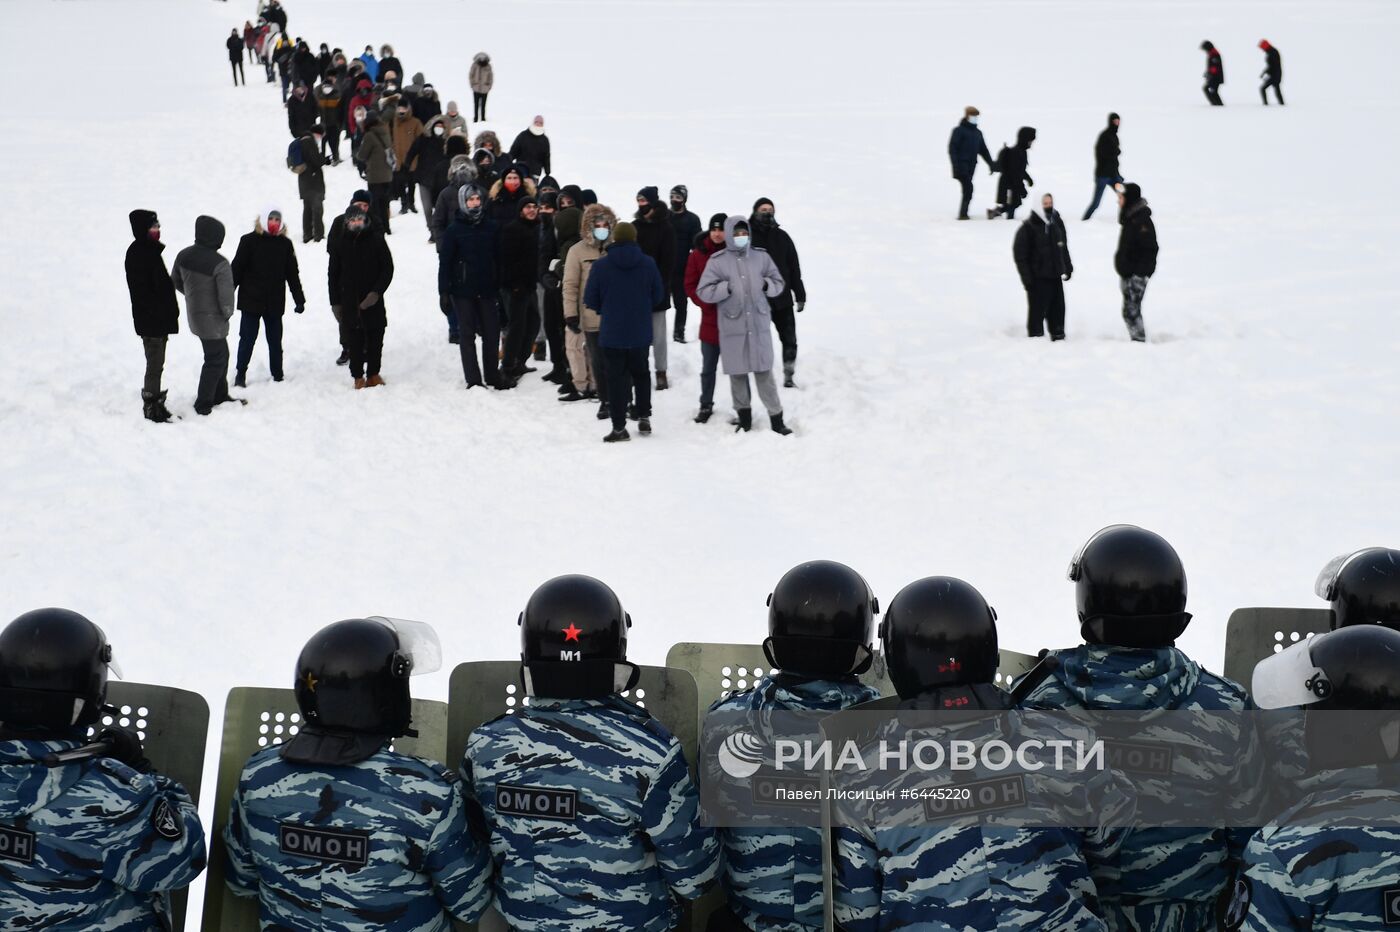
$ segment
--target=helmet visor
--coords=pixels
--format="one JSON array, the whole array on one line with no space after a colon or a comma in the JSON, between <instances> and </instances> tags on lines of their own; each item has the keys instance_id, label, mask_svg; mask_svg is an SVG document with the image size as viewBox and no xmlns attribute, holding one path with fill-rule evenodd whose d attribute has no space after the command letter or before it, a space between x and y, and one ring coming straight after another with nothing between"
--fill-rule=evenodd
<instances>
[{"instance_id":1,"label":"helmet visor","mask_svg":"<svg viewBox=\"0 0 1400 932\"><path fill-rule=\"evenodd\" d=\"M1355 559L1380 548L1366 548L1335 557L1327 563L1319 574L1315 583L1314 590L1319 597L1329 602L1334 599L1336 592L1336 584L1344 568Z\"/></svg>"},{"instance_id":2,"label":"helmet visor","mask_svg":"<svg viewBox=\"0 0 1400 932\"><path fill-rule=\"evenodd\" d=\"M110 642L105 633L100 627L94 624L102 640L101 659L107 666L109 674L114 676L118 679L124 679L121 668L114 656L114 652Z\"/></svg>"},{"instance_id":3,"label":"helmet visor","mask_svg":"<svg viewBox=\"0 0 1400 932\"><path fill-rule=\"evenodd\" d=\"M1331 693L1331 685L1323 671L1314 665L1310 654L1311 640L1304 640L1259 662L1253 672L1251 693L1257 706L1262 709L1282 709L1310 705L1328 698Z\"/></svg>"},{"instance_id":4,"label":"helmet visor","mask_svg":"<svg viewBox=\"0 0 1400 932\"><path fill-rule=\"evenodd\" d=\"M1067 574L1068 581L1078 581L1080 577L1083 558L1085 553L1092 543L1105 534L1113 531L1136 527L1129 524L1113 524L1105 527L1096 532L1082 544L1070 562Z\"/></svg>"},{"instance_id":5,"label":"helmet visor","mask_svg":"<svg viewBox=\"0 0 1400 932\"><path fill-rule=\"evenodd\" d=\"M411 665L410 675L418 675L436 672L442 665L442 647L436 631L430 624L424 622L371 615L370 620L380 623L394 631L399 641L399 652L410 659Z\"/></svg>"}]
</instances>

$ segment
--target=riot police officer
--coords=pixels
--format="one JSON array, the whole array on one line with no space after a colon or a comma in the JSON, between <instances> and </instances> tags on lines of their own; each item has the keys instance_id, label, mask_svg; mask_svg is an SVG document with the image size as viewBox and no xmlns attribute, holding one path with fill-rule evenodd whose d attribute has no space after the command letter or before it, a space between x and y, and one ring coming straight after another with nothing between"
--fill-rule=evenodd
<instances>
[{"instance_id":1,"label":"riot police officer","mask_svg":"<svg viewBox=\"0 0 1400 932\"><path fill-rule=\"evenodd\" d=\"M1299 642L1257 664L1252 686L1261 708L1301 708L1303 744L1308 763L1303 799L1259 829L1245 852L1245 875L1236 883L1221 925L1228 932L1243 928L1255 932L1376 930L1400 924L1400 852L1392 831L1400 804L1400 788L1394 776L1400 759L1394 734L1400 705L1400 632L1379 625L1365 624L1340 628Z\"/></svg>"},{"instance_id":2,"label":"riot police officer","mask_svg":"<svg viewBox=\"0 0 1400 932\"><path fill-rule=\"evenodd\" d=\"M1065 930L1092 932L1105 929L1091 868L1111 869L1122 833L1106 828L1029 828L1023 821L1001 819L996 811L963 810L958 819L929 825L919 816L912 825L897 812L881 818L857 805L850 820L837 816L834 880L836 923L847 932L936 929ZM934 716L891 720L879 738L910 741L912 728L920 740L1014 741L1024 731L1012 697L995 684L999 655L995 613L975 587L955 577L926 577L904 587L887 606L880 629L883 653L903 711L957 712L957 722ZM1089 778L1012 772L994 773L996 779L1018 781L1031 806L1053 807L1061 817L1083 826L1104 826L1124 822L1132 808L1124 786L1107 770ZM1047 734L1048 722L1030 727L1037 740L1070 738L1068 731ZM910 787L926 788L923 775L911 770L895 778ZM958 782L981 779L975 774L960 776Z\"/></svg>"},{"instance_id":3,"label":"riot police officer","mask_svg":"<svg viewBox=\"0 0 1400 932\"><path fill-rule=\"evenodd\" d=\"M761 678L753 687L720 700L710 708L711 714L745 713L775 711L838 711L878 697L877 691L859 681L858 676L869 669L873 660L871 646L879 604L865 579L852 568L832 561L812 561L796 566L783 575L769 597L769 635L763 645L766 658L779 673ZM724 858L723 882L728 906L711 918L710 930L792 930L821 929L823 920L821 832L812 826L782 829L732 827L721 830Z\"/></svg>"},{"instance_id":4,"label":"riot police officer","mask_svg":"<svg viewBox=\"0 0 1400 932\"><path fill-rule=\"evenodd\" d=\"M520 932L573 932L580 929L625 929L640 932L668 932L678 926L680 901L696 899L714 881L719 847L711 830L700 825L698 797L679 741L644 709L618 695L636 685L640 670L625 659L630 618L609 586L588 576L570 575L548 580L533 593L520 617L523 686L529 703L477 728L470 737L462 765L463 780L485 814L495 866L495 906L511 928Z\"/></svg>"},{"instance_id":5,"label":"riot police officer","mask_svg":"<svg viewBox=\"0 0 1400 932\"><path fill-rule=\"evenodd\" d=\"M468 803L455 772L433 762L391 750L391 741L411 732L410 676L435 671L441 664L441 648L433 628L423 623L373 617L340 621L320 629L306 644L297 660L294 688L303 723L294 737L253 754L241 774L224 837L228 858L227 886L238 896L258 897L262 927L336 929L401 928L434 932L449 932L451 916L473 922L489 903L490 862L483 844L468 831Z\"/></svg>"},{"instance_id":6,"label":"riot police officer","mask_svg":"<svg viewBox=\"0 0 1400 932\"><path fill-rule=\"evenodd\" d=\"M1400 631L1400 551L1384 548L1367 548L1334 559L1325 566L1317 579L1315 590L1318 596L1331 603L1331 628L1336 629L1359 624L1379 624Z\"/></svg>"},{"instance_id":7,"label":"riot police officer","mask_svg":"<svg viewBox=\"0 0 1400 932\"><path fill-rule=\"evenodd\" d=\"M96 726L104 710L109 670L114 671L112 649L100 628L77 612L48 607L20 615L0 632L0 867L0 928L102 929L106 932L142 932L169 927L167 893L188 886L206 864L205 837L195 806L182 785L152 771L137 734L119 727L102 728L90 746L86 729Z\"/></svg>"},{"instance_id":8,"label":"riot police officer","mask_svg":"<svg viewBox=\"0 0 1400 932\"><path fill-rule=\"evenodd\" d=\"M1060 665L1051 677L1030 692L1024 704L1032 708L1110 711L1191 710L1205 712L1241 712L1253 708L1242 686L1207 671L1173 645L1189 622L1185 568L1173 547L1159 535L1132 525L1115 525L1100 530L1083 545L1070 564L1069 579L1075 583L1082 646L1053 652ZM1120 850L1120 881L1100 887L1101 900L1111 927L1154 932L1210 928L1216 921L1215 902L1228 885L1251 831L1218 827L1182 828L1161 826L1131 829ZM1172 756L1171 789L1186 812L1193 801L1218 798L1222 787L1242 788L1230 802L1233 825L1248 825L1262 802L1247 788L1260 788L1263 763L1253 722L1217 715L1212 728L1179 735L1167 744L1192 748L1191 754Z\"/></svg>"}]
</instances>

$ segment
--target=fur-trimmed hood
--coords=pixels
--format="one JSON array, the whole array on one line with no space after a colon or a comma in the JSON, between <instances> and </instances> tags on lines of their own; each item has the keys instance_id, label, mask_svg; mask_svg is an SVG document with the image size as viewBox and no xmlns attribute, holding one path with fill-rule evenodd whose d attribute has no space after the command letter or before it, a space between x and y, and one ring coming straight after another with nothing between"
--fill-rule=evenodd
<instances>
[{"instance_id":1,"label":"fur-trimmed hood","mask_svg":"<svg viewBox=\"0 0 1400 932\"><path fill-rule=\"evenodd\" d=\"M489 130L485 130L477 134L473 142L473 150L477 149L486 148L488 142L492 144L491 150L497 159L504 157L504 153L498 135L493 131Z\"/></svg>"},{"instance_id":2,"label":"fur-trimmed hood","mask_svg":"<svg viewBox=\"0 0 1400 932\"><path fill-rule=\"evenodd\" d=\"M527 176L522 179L522 185L520 191L513 195L513 197L535 197L537 193L537 188L534 181ZM502 177L494 182L490 188L489 195L489 200L496 200L504 191L504 178Z\"/></svg>"},{"instance_id":3,"label":"fur-trimmed hood","mask_svg":"<svg viewBox=\"0 0 1400 932\"><path fill-rule=\"evenodd\" d=\"M606 219L611 230L615 230L618 221L615 212L609 207L602 204L593 204L584 208L580 225L579 233L581 240L599 246L592 232L598 219ZM611 236L607 242L611 244Z\"/></svg>"}]
</instances>

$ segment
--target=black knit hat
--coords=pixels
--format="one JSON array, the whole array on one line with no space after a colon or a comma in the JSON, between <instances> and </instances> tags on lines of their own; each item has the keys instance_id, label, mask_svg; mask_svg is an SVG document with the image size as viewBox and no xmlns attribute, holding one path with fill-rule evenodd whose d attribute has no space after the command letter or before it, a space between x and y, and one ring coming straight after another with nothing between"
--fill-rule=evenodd
<instances>
[{"instance_id":1,"label":"black knit hat","mask_svg":"<svg viewBox=\"0 0 1400 932\"><path fill-rule=\"evenodd\" d=\"M1123 186L1122 191L1125 200L1125 204L1132 204L1142 199L1141 189L1139 185L1135 183L1128 183Z\"/></svg>"},{"instance_id":2,"label":"black knit hat","mask_svg":"<svg viewBox=\"0 0 1400 932\"><path fill-rule=\"evenodd\" d=\"M553 209L557 209L558 197L558 193L553 191L547 191L538 196L537 201L541 207L547 206Z\"/></svg>"},{"instance_id":3,"label":"black knit hat","mask_svg":"<svg viewBox=\"0 0 1400 932\"><path fill-rule=\"evenodd\" d=\"M723 230L727 219L727 215L721 212L715 214L710 218L707 229L711 231L716 230Z\"/></svg>"},{"instance_id":4,"label":"black knit hat","mask_svg":"<svg viewBox=\"0 0 1400 932\"><path fill-rule=\"evenodd\" d=\"M670 191L670 196L678 199L683 202L688 202L688 189L686 185L682 184L677 184Z\"/></svg>"},{"instance_id":5,"label":"black knit hat","mask_svg":"<svg viewBox=\"0 0 1400 932\"><path fill-rule=\"evenodd\" d=\"M354 191L351 201L369 204L373 203L373 197L370 191L363 189Z\"/></svg>"},{"instance_id":6,"label":"black knit hat","mask_svg":"<svg viewBox=\"0 0 1400 932\"><path fill-rule=\"evenodd\" d=\"M597 195L593 189L583 189L580 194L579 202L579 206L584 207L598 203Z\"/></svg>"},{"instance_id":7,"label":"black knit hat","mask_svg":"<svg viewBox=\"0 0 1400 932\"><path fill-rule=\"evenodd\" d=\"M770 206L775 206L769 197L761 197L755 201L752 209L752 213L757 213L760 207L765 205Z\"/></svg>"},{"instance_id":8,"label":"black knit hat","mask_svg":"<svg viewBox=\"0 0 1400 932\"><path fill-rule=\"evenodd\" d=\"M649 204L655 204L659 199L659 190L657 186L645 186L637 192L637 197L642 199Z\"/></svg>"}]
</instances>

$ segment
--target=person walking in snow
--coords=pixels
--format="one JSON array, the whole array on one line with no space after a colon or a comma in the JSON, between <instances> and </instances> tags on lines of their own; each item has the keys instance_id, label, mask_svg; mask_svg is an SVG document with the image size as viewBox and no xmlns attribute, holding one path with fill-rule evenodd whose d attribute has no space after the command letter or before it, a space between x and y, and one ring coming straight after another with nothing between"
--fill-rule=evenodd
<instances>
[{"instance_id":1,"label":"person walking in snow","mask_svg":"<svg viewBox=\"0 0 1400 932\"><path fill-rule=\"evenodd\" d=\"M792 433L784 424L781 404L772 371L774 362L769 299L782 293L785 284L776 266L766 251L751 245L749 220L736 214L725 221L726 249L711 256L696 288L697 298L718 307L717 319L722 366L730 381L731 393L737 414L736 425L743 432L752 427L751 396L749 373L753 374L760 398L769 412L771 430L783 435Z\"/></svg>"},{"instance_id":2,"label":"person walking in snow","mask_svg":"<svg viewBox=\"0 0 1400 932\"><path fill-rule=\"evenodd\" d=\"M474 104L474 113L473 120L478 122L486 120L486 109L487 97L494 84L494 74L489 55L484 52L479 52L474 56L472 64L469 70L469 83L473 92Z\"/></svg>"},{"instance_id":3,"label":"person walking in snow","mask_svg":"<svg viewBox=\"0 0 1400 932\"><path fill-rule=\"evenodd\" d=\"M545 133L543 115L536 115L527 129L521 131L514 140L509 153L509 158L517 164L524 164L532 176L537 178L551 173L551 157L549 137Z\"/></svg>"},{"instance_id":4,"label":"person walking in snow","mask_svg":"<svg viewBox=\"0 0 1400 932\"><path fill-rule=\"evenodd\" d=\"M796 361L798 350L795 313L804 312L806 302L806 293L801 271L800 260L792 237L777 223L774 203L768 197L760 197L755 203L750 220L753 245L769 254L784 282L783 291L770 299L772 321L781 342L784 377L784 387L793 388Z\"/></svg>"},{"instance_id":5,"label":"person walking in snow","mask_svg":"<svg viewBox=\"0 0 1400 932\"><path fill-rule=\"evenodd\" d=\"M393 195L400 201L400 215L418 211L414 201L413 166L410 161L409 153L415 143L424 133L424 126L412 113L411 105L406 98L401 97L397 103L392 120L391 132L394 155Z\"/></svg>"},{"instance_id":6,"label":"person walking in snow","mask_svg":"<svg viewBox=\"0 0 1400 932\"><path fill-rule=\"evenodd\" d=\"M394 269L391 252L384 237L369 227L369 215L356 204L346 214L345 233L337 249L332 253L328 273L333 295L333 311L341 322L341 340L350 352L349 368L356 389L385 385L380 373L386 320L384 293L392 282Z\"/></svg>"},{"instance_id":7,"label":"person walking in snow","mask_svg":"<svg viewBox=\"0 0 1400 932\"><path fill-rule=\"evenodd\" d=\"M386 235L391 233L389 218L395 167L392 136L389 129L377 111L372 110L365 115L363 122L365 129L357 157L365 167L365 177L374 199L372 211L380 232Z\"/></svg>"},{"instance_id":8,"label":"person walking in snow","mask_svg":"<svg viewBox=\"0 0 1400 932\"><path fill-rule=\"evenodd\" d=\"M352 194L351 202L344 213L333 220L326 239L328 258L328 269L338 265L337 251L345 240L347 218L350 211L358 207L370 215L373 199L369 190L361 189ZM329 298L331 309L337 323L338 340L341 333L342 321L338 299L337 282L328 276ZM342 340L340 353L336 361L336 365L347 365L350 358L349 350ZM371 215L365 229L372 232L378 232Z\"/></svg>"},{"instance_id":9,"label":"person walking in snow","mask_svg":"<svg viewBox=\"0 0 1400 932\"><path fill-rule=\"evenodd\" d=\"M1072 277L1073 267L1067 244L1067 231L1062 217L1054 208L1052 194L1042 195L1040 210L1033 210L1018 230L1013 245L1013 255L1018 274L1027 294L1028 308L1027 331L1030 337L1041 337L1048 325L1051 341L1064 340L1065 302L1063 286Z\"/></svg>"},{"instance_id":10,"label":"person walking in snow","mask_svg":"<svg viewBox=\"0 0 1400 932\"><path fill-rule=\"evenodd\" d=\"M242 35L249 62L257 62L255 47L257 35L257 31L251 22L245 20L245 25L242 32Z\"/></svg>"},{"instance_id":11,"label":"person walking in snow","mask_svg":"<svg viewBox=\"0 0 1400 932\"><path fill-rule=\"evenodd\" d=\"M1210 40L1204 40L1199 48L1207 54L1207 62L1204 77L1206 82L1203 90L1207 99L1212 106L1223 106L1223 101L1219 94L1219 89L1225 82L1222 56Z\"/></svg>"},{"instance_id":12,"label":"person walking in snow","mask_svg":"<svg viewBox=\"0 0 1400 932\"><path fill-rule=\"evenodd\" d=\"M307 85L298 82L285 105L287 111L289 131L294 139L308 134L319 116L319 104L309 92Z\"/></svg>"},{"instance_id":13,"label":"person walking in snow","mask_svg":"<svg viewBox=\"0 0 1400 932\"><path fill-rule=\"evenodd\" d=\"M637 227L625 221L617 224L605 256L595 262L588 278L584 299L586 306L597 309L601 319L599 341L606 363L612 430L603 440L610 443L630 440L626 426L629 404L638 420L639 434L651 434L651 393L647 351L653 344L653 309L665 299L666 291L657 263L639 248Z\"/></svg>"},{"instance_id":14,"label":"person walking in snow","mask_svg":"<svg viewBox=\"0 0 1400 932\"><path fill-rule=\"evenodd\" d=\"M1104 192L1108 188L1122 183L1119 165L1121 151L1118 133L1121 120L1118 113L1109 113L1107 126L1099 135L1095 144L1095 190L1091 203L1085 212L1082 219L1087 222L1099 206Z\"/></svg>"},{"instance_id":15,"label":"person walking in snow","mask_svg":"<svg viewBox=\"0 0 1400 932\"><path fill-rule=\"evenodd\" d=\"M566 349L576 394L581 398L597 397L601 402L596 417L602 421L611 418L604 363L598 335L601 321L596 308L588 304L585 298L588 279L592 268L603 256L617 224L616 213L607 206L595 203L587 206L582 212L579 239L565 254L563 282L564 315L566 326ZM564 401L580 400L570 395L564 395Z\"/></svg>"},{"instance_id":16,"label":"person walking in snow","mask_svg":"<svg viewBox=\"0 0 1400 932\"><path fill-rule=\"evenodd\" d=\"M967 106L964 117L952 132L948 146L953 178L959 182L962 190L958 220L969 220L968 211L973 193L973 179L979 155L986 163L991 174L997 171L978 125L980 113L977 107Z\"/></svg>"},{"instance_id":17,"label":"person walking in snow","mask_svg":"<svg viewBox=\"0 0 1400 932\"><path fill-rule=\"evenodd\" d=\"M247 370L258 337L260 324L264 326L268 349L270 374L275 382L283 381L282 323L287 289L292 293L295 313L304 313L305 300L293 245L286 235L282 213L275 207L269 207L256 219L254 229L241 238L231 266L234 283L238 290L237 306L240 311L240 338L237 352L235 386L245 387Z\"/></svg>"},{"instance_id":18,"label":"person walking in snow","mask_svg":"<svg viewBox=\"0 0 1400 932\"><path fill-rule=\"evenodd\" d=\"M325 130L319 122L310 127L310 132L298 139L296 144L300 147L301 163L293 169L297 174L299 196L303 203L303 244L314 241L320 242L325 236L323 213L326 190L323 168L326 162L321 153Z\"/></svg>"},{"instance_id":19,"label":"person walking in snow","mask_svg":"<svg viewBox=\"0 0 1400 932\"><path fill-rule=\"evenodd\" d=\"M468 121L460 112L458 103L454 100L449 100L446 109L443 120L449 135L459 135L465 137L469 136L469 128Z\"/></svg>"},{"instance_id":20,"label":"person walking in snow","mask_svg":"<svg viewBox=\"0 0 1400 932\"><path fill-rule=\"evenodd\" d=\"M1266 66L1261 75L1264 81L1260 88L1261 101L1267 107L1267 90L1272 86L1279 106L1284 105L1281 84L1283 74L1280 53L1267 39L1260 39L1259 46L1266 56Z\"/></svg>"},{"instance_id":21,"label":"person walking in snow","mask_svg":"<svg viewBox=\"0 0 1400 932\"><path fill-rule=\"evenodd\" d=\"M154 211L139 209L130 212L129 218L133 239L125 254L125 276L129 291L134 329L143 342L146 364L142 393L144 417L157 423L169 421L171 416L165 405L166 393L161 386L168 336L178 332L179 309L172 280L162 257L164 246L160 241L160 224Z\"/></svg>"},{"instance_id":22,"label":"person walking in snow","mask_svg":"<svg viewBox=\"0 0 1400 932\"><path fill-rule=\"evenodd\" d=\"M537 289L539 278L540 223L537 198L528 195L515 201L517 216L503 225L498 244L500 256L500 287L507 305L508 324L503 353L504 380L513 384L536 368L528 365L534 340L539 331L540 323Z\"/></svg>"},{"instance_id":23,"label":"person walking in snow","mask_svg":"<svg viewBox=\"0 0 1400 932\"><path fill-rule=\"evenodd\" d=\"M987 211L988 220L1004 215L1008 220L1013 219L1015 212L1027 194L1027 188L1035 184L1028 172L1028 151L1037 136L1034 127L1021 127L1018 131L1016 145L1004 146L997 159L997 166L1001 176L998 184L997 207Z\"/></svg>"},{"instance_id":24,"label":"person walking in snow","mask_svg":"<svg viewBox=\"0 0 1400 932\"><path fill-rule=\"evenodd\" d=\"M324 129L324 134L321 141L321 151L324 158L333 166L340 164L339 148L343 122L344 103L338 83L328 74L317 87L314 94L318 109L320 122Z\"/></svg>"},{"instance_id":25,"label":"person walking in snow","mask_svg":"<svg viewBox=\"0 0 1400 932\"><path fill-rule=\"evenodd\" d=\"M656 375L656 391L669 389L667 373L668 361L668 335L665 312L669 309L670 282L675 270L675 238L667 212L660 200L658 186L648 186L641 189L636 196L637 209L633 227L640 250L653 260L661 272L665 293L654 309L652 353Z\"/></svg>"},{"instance_id":26,"label":"person walking in snow","mask_svg":"<svg viewBox=\"0 0 1400 932\"><path fill-rule=\"evenodd\" d=\"M230 264L218 251L226 237L224 225L213 217L199 216L195 223L195 242L177 255L171 274L173 284L185 297L187 320L191 333L200 339L203 351L203 361L194 408L198 415L207 416L215 406L230 400L227 383L229 322L235 310L235 288Z\"/></svg>"},{"instance_id":27,"label":"person walking in snow","mask_svg":"<svg viewBox=\"0 0 1400 932\"><path fill-rule=\"evenodd\" d=\"M410 198L416 188L424 220L430 234L430 242L434 242L433 231L433 215L438 191L433 188L441 166L444 186L446 182L446 163L448 156L446 146L446 131L442 115L431 117L425 126L422 134L415 139L407 152L406 161L411 177L409 184Z\"/></svg>"},{"instance_id":28,"label":"person walking in snow","mask_svg":"<svg viewBox=\"0 0 1400 932\"><path fill-rule=\"evenodd\" d=\"M246 80L243 69L243 54L245 45L236 28L231 31L230 37L225 41L230 61L234 86L239 86L240 82L246 87Z\"/></svg>"},{"instance_id":29,"label":"person walking in snow","mask_svg":"<svg viewBox=\"0 0 1400 932\"><path fill-rule=\"evenodd\" d=\"M405 75L405 71L392 46L386 43L381 46L379 63L379 74L387 83L390 74L394 75L401 85Z\"/></svg>"},{"instance_id":30,"label":"person walking in snow","mask_svg":"<svg viewBox=\"0 0 1400 932\"><path fill-rule=\"evenodd\" d=\"M721 212L710 217L708 231L698 232L689 251L684 278L684 286L689 297L699 308L701 315L699 335L702 353L700 407L695 419L696 423L706 423L712 416L717 371L721 353L719 339L716 306L698 297L697 287L711 257L726 246L724 228L727 216Z\"/></svg>"},{"instance_id":31,"label":"person walking in snow","mask_svg":"<svg viewBox=\"0 0 1400 932\"><path fill-rule=\"evenodd\" d=\"M1131 183L1123 186L1119 194L1120 214L1119 221L1121 226L1119 242L1114 258L1115 270L1120 278L1120 289L1123 295L1123 317L1131 338L1134 342L1144 342L1146 338L1141 308L1149 278L1155 273L1158 253L1158 243L1151 209L1142 197L1140 186Z\"/></svg>"},{"instance_id":32,"label":"person walking in snow","mask_svg":"<svg viewBox=\"0 0 1400 932\"><path fill-rule=\"evenodd\" d=\"M686 271L692 246L703 228L699 217L688 209L688 187L683 184L677 184L669 192L670 211L669 219L674 240L674 262L669 279L670 298L675 312L674 317L672 338L675 343L685 344L688 296L686 281Z\"/></svg>"},{"instance_id":33,"label":"person walking in snow","mask_svg":"<svg viewBox=\"0 0 1400 932\"><path fill-rule=\"evenodd\" d=\"M498 228L486 210L484 191L477 185L468 181L457 190L454 218L439 235L438 251L439 263L438 286L441 305L445 313L450 308L458 330L460 355L467 388L486 386L498 389L505 387L498 373L498 350L500 346ZM476 359L480 337L480 364Z\"/></svg>"},{"instance_id":34,"label":"person walking in snow","mask_svg":"<svg viewBox=\"0 0 1400 932\"><path fill-rule=\"evenodd\" d=\"M377 82L381 73L379 61L375 57L372 45L367 45L362 54L356 59L362 64L365 74L372 84Z\"/></svg>"}]
</instances>

